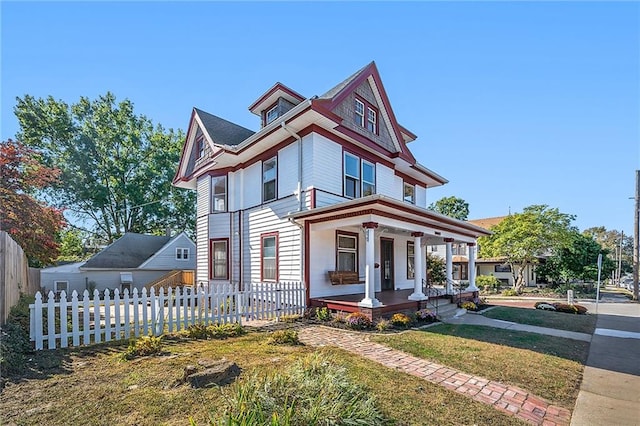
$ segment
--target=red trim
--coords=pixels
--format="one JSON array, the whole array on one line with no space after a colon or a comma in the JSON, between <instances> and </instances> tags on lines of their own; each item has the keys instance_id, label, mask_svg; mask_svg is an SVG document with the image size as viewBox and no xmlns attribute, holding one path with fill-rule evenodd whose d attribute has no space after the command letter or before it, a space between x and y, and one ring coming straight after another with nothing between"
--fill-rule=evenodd
<instances>
[{"instance_id":1,"label":"red trim","mask_svg":"<svg viewBox=\"0 0 640 426\"><path fill-rule=\"evenodd\" d=\"M407 265L406 270L406 279L408 280L415 279L415 259L416 255L415 250L415 243L412 241L407 241L406 256L407 257L406 262ZM414 248L413 256L414 260L414 277L410 277L409 274L409 245L413 246Z\"/></svg>"},{"instance_id":2,"label":"red trim","mask_svg":"<svg viewBox=\"0 0 640 426\"><path fill-rule=\"evenodd\" d=\"M306 305L310 306L310 250L311 245L310 242L310 224L307 222L305 222L304 227L304 276L306 291Z\"/></svg>"},{"instance_id":3,"label":"red trim","mask_svg":"<svg viewBox=\"0 0 640 426\"><path fill-rule=\"evenodd\" d=\"M275 280L268 279L268 281L279 281L279 232L275 231L276 232L272 232L264 233L260 235L260 281L266 281L263 276L263 253L264 239L266 238L275 237L276 259L276 265L275 263L276 271L276 275Z\"/></svg>"},{"instance_id":4,"label":"red trim","mask_svg":"<svg viewBox=\"0 0 640 426\"><path fill-rule=\"evenodd\" d=\"M416 171L432 179L441 184L445 184L449 182L447 180L442 178L426 172L417 168L415 165L412 165L411 168Z\"/></svg>"},{"instance_id":5,"label":"red trim","mask_svg":"<svg viewBox=\"0 0 640 426\"><path fill-rule=\"evenodd\" d=\"M424 236L424 232L412 232L411 235L413 237L422 237Z\"/></svg>"},{"instance_id":6,"label":"red trim","mask_svg":"<svg viewBox=\"0 0 640 426\"><path fill-rule=\"evenodd\" d=\"M362 223L363 228L370 229L374 229L378 228L379 224L376 222L366 222Z\"/></svg>"},{"instance_id":7,"label":"red trim","mask_svg":"<svg viewBox=\"0 0 640 426\"><path fill-rule=\"evenodd\" d=\"M414 185L420 186L426 189L428 185L423 182L421 182L414 178L408 175L397 170L394 170L395 175L402 178L404 182L416 186Z\"/></svg>"},{"instance_id":8,"label":"red trim","mask_svg":"<svg viewBox=\"0 0 640 426\"><path fill-rule=\"evenodd\" d=\"M315 209L316 207L316 189L315 187L311 189L310 200L310 207L311 209Z\"/></svg>"},{"instance_id":9,"label":"red trim","mask_svg":"<svg viewBox=\"0 0 640 426\"><path fill-rule=\"evenodd\" d=\"M230 273L229 267L230 263L229 254L230 250L229 249L229 238L210 238L209 243L209 280L228 280ZM226 259L227 263L226 272L226 277L222 278L218 277L214 278L213 269L213 262L214 258L213 253L213 244L216 242L225 242L226 250Z\"/></svg>"},{"instance_id":10,"label":"red trim","mask_svg":"<svg viewBox=\"0 0 640 426\"><path fill-rule=\"evenodd\" d=\"M475 243L467 243L467 246L472 247L470 246L474 246L477 244Z\"/></svg>"},{"instance_id":11,"label":"red trim","mask_svg":"<svg viewBox=\"0 0 640 426\"><path fill-rule=\"evenodd\" d=\"M359 273L359 234L351 232L339 230L335 230L335 271L339 271L339 263L338 256L339 252L338 239L340 235L344 235L352 237L355 237L355 252L356 256L355 263L355 271L353 272Z\"/></svg>"},{"instance_id":12,"label":"red trim","mask_svg":"<svg viewBox=\"0 0 640 426\"><path fill-rule=\"evenodd\" d=\"M261 116L261 126L262 128L266 126L267 124L271 124L266 122L267 117L267 113L278 106L278 101L277 99L274 103L267 107L262 110L260 114Z\"/></svg>"},{"instance_id":13,"label":"red trim","mask_svg":"<svg viewBox=\"0 0 640 426\"><path fill-rule=\"evenodd\" d=\"M173 181L174 184L180 181L184 181L186 179L181 176L181 171L184 161L188 161L188 159L185 155L190 135L193 127L193 123L195 115L195 108L193 108L191 116L189 121L189 125L188 129L182 149L179 163Z\"/></svg>"},{"instance_id":14,"label":"red trim","mask_svg":"<svg viewBox=\"0 0 640 426\"><path fill-rule=\"evenodd\" d=\"M393 169L396 165L388 158L392 158L393 154L371 140L352 130L339 124L334 130L341 132L346 136L351 138L371 149L373 151L368 151L358 146L348 142L341 138L341 141L332 140L337 143L339 143L344 146L348 146L353 149L358 151L371 158L375 156L374 152L378 152L382 154L379 162L383 163ZM339 136L332 134L334 138Z\"/></svg>"},{"instance_id":15,"label":"red trim","mask_svg":"<svg viewBox=\"0 0 640 426\"><path fill-rule=\"evenodd\" d=\"M398 126L399 126L401 133L403 133L407 135L411 140L412 141L416 139L417 139L417 135L416 135L403 126L399 124Z\"/></svg>"},{"instance_id":16,"label":"red trim","mask_svg":"<svg viewBox=\"0 0 640 426\"><path fill-rule=\"evenodd\" d=\"M306 98L279 82L277 82L269 89L259 98L247 108L251 111L262 102L277 91L277 90L281 90L286 93L297 99L301 102Z\"/></svg>"},{"instance_id":17,"label":"red trim","mask_svg":"<svg viewBox=\"0 0 640 426\"><path fill-rule=\"evenodd\" d=\"M455 241L454 238L445 238L443 239L445 243L447 242L451 242L451 243Z\"/></svg>"},{"instance_id":18,"label":"red trim","mask_svg":"<svg viewBox=\"0 0 640 426\"><path fill-rule=\"evenodd\" d=\"M382 275L384 271L382 265L380 268L380 277L381 291L395 290L395 246L393 238L385 237L380 237L380 259L382 264L382 242L384 241L391 242L392 249L391 252L391 277L392 287L389 289L382 289L383 275Z\"/></svg>"},{"instance_id":19,"label":"red trim","mask_svg":"<svg viewBox=\"0 0 640 426\"><path fill-rule=\"evenodd\" d=\"M354 98L363 104L363 123L359 126L368 131L372 131L368 128L368 110L371 109L375 114L375 131L371 132L378 136L379 134L379 110L376 106L369 102L361 96L354 92ZM355 110L355 105L353 107Z\"/></svg>"}]
</instances>

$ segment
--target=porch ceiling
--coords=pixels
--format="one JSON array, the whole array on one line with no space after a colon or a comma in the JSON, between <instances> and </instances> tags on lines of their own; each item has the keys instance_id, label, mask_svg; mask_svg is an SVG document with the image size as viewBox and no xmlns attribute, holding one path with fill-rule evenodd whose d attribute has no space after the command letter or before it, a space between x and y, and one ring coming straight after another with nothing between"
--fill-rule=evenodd
<instances>
[{"instance_id":1,"label":"porch ceiling","mask_svg":"<svg viewBox=\"0 0 640 426\"><path fill-rule=\"evenodd\" d=\"M409 235L414 232L424 232L423 242L427 244L440 244L444 242L444 238L452 238L457 241L464 242L474 242L479 236L490 235L489 231L464 221L457 220L410 204L380 195L373 195L365 197L315 209L291 214L290 218L299 223L308 223L312 226L312 230L333 229L339 227L360 226L365 222L377 222L379 230L387 229L389 233Z\"/></svg>"}]
</instances>

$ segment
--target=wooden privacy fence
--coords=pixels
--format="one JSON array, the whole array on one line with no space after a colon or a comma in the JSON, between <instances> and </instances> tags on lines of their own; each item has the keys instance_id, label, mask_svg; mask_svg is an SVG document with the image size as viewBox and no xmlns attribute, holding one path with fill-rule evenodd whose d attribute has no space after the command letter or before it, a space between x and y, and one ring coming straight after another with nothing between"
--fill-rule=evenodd
<instances>
[{"instance_id":1,"label":"wooden privacy fence","mask_svg":"<svg viewBox=\"0 0 640 426\"><path fill-rule=\"evenodd\" d=\"M241 322L242 315L248 320L278 318L283 315L302 314L305 308L305 289L303 283L252 283L244 290L240 290L237 284L223 283L207 286L160 289L157 293L153 287L148 293L145 287L140 292L135 288L130 295L127 289L122 294L117 290L94 291L92 296L86 289L80 297L74 290L70 297L63 291L58 298L50 291L45 302L39 291L35 297L35 303L30 305L30 337L37 351L46 348L77 346L126 339L151 334L158 336L166 331L171 332L183 330L194 324Z\"/></svg>"}]
</instances>

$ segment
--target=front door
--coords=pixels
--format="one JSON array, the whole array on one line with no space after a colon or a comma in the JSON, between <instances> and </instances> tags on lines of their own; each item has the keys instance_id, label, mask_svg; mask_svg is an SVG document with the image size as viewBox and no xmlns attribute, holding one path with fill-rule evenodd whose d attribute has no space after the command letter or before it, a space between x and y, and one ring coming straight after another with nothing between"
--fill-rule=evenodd
<instances>
[{"instance_id":1,"label":"front door","mask_svg":"<svg viewBox=\"0 0 640 426\"><path fill-rule=\"evenodd\" d=\"M394 257L393 240L389 239L381 238L381 290L394 290Z\"/></svg>"}]
</instances>

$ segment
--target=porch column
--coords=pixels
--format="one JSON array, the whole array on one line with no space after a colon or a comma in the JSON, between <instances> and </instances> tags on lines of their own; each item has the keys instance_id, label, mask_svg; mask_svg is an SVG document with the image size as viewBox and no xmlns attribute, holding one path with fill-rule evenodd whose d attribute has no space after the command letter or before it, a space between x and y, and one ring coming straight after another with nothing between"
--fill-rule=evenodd
<instances>
[{"instance_id":1,"label":"porch column","mask_svg":"<svg viewBox=\"0 0 640 426\"><path fill-rule=\"evenodd\" d=\"M407 299L417 301L428 299L423 292L422 289L423 270L422 261L423 256L422 251L422 238L424 234L423 232L414 232L411 234L414 238L414 292Z\"/></svg>"},{"instance_id":2,"label":"porch column","mask_svg":"<svg viewBox=\"0 0 640 426\"><path fill-rule=\"evenodd\" d=\"M452 277L453 268L452 261L452 244L454 240L453 238L444 238L446 245L446 258L445 256L446 264L446 283L445 290L446 294L454 294L452 283L453 278Z\"/></svg>"},{"instance_id":3,"label":"porch column","mask_svg":"<svg viewBox=\"0 0 640 426\"><path fill-rule=\"evenodd\" d=\"M475 292L479 291L475 283L476 272L475 267L475 243L467 243L468 249L468 269L469 285L466 289L466 291L471 291Z\"/></svg>"},{"instance_id":4,"label":"porch column","mask_svg":"<svg viewBox=\"0 0 640 426\"><path fill-rule=\"evenodd\" d=\"M365 260L366 264L365 269L365 297L358 304L359 306L371 308L379 306L380 302L375 297L375 280L374 276L375 254L374 248L375 246L375 241L374 230L378 227L378 223L372 222L366 222L362 224L365 231L366 244L365 255Z\"/></svg>"}]
</instances>

